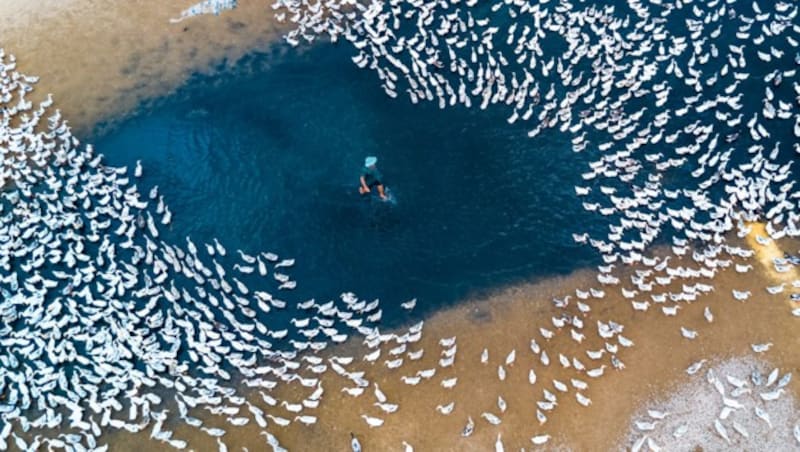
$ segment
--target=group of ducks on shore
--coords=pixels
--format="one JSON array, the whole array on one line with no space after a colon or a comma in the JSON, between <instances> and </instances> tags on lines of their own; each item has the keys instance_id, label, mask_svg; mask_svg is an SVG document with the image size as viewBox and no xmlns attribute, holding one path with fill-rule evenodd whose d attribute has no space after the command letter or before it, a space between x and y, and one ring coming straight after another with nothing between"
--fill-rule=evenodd
<instances>
[{"instance_id":1,"label":"group of ducks on shore","mask_svg":"<svg viewBox=\"0 0 800 452\"><path fill-rule=\"evenodd\" d=\"M145 171L138 161L134 169L107 166L90 145L81 146L48 98L35 107L28 97L38 79L16 71L16 58L0 51L0 237L0 450L15 449L106 450L100 438L107 429L148 433L152 439L181 450L189 445L165 427L177 419L215 438L221 450L226 449L222 424L237 427L254 422L262 428L268 444L278 451L282 446L272 432L291 423L315 424L314 410L325 392L320 376L330 370L348 376L359 389L370 383L348 368L356 360L349 356L319 356L330 345L344 342L354 335L376 345L393 341L415 342L421 338L423 323L412 326L405 335L380 331L382 311L378 301L367 302L350 293L324 303L312 299L290 304L276 294L297 287L287 271L296 261L268 252L229 251L217 240L197 245L187 236L182 243L169 243L172 214L156 185L143 193L138 186ZM295 387L294 394L304 394L301 400L279 399L277 393L285 386ZM284 309L294 315L289 323L274 314ZM260 400L249 400L244 394L259 394Z\"/></svg>"},{"instance_id":2,"label":"group of ducks on shore","mask_svg":"<svg viewBox=\"0 0 800 452\"><path fill-rule=\"evenodd\" d=\"M782 373L777 367L764 374L761 369L764 365L751 359L739 360L735 359L707 369L702 376L693 377L688 385L665 401L659 409L648 408L645 415L637 417L633 424L629 445L631 452L643 450L659 450L674 441L683 441L687 445L701 445L710 449L731 448L750 450L767 447L772 449L791 448L789 444L800 444L800 422L793 420L795 408L791 401L778 400L792 379L792 372ZM696 411L690 423L683 414L689 411ZM689 374L694 375L700 371L690 367ZM762 440L766 437L772 438L768 444Z\"/></svg>"},{"instance_id":3,"label":"group of ducks on shore","mask_svg":"<svg viewBox=\"0 0 800 452\"><path fill-rule=\"evenodd\" d=\"M592 161L574 189L586 210L601 215L608 224L608 234L601 236L575 231L574 240L596 248L603 260L597 279L600 286L553 300L565 315L552 319L553 327L540 326L541 340L550 340L562 329L579 344L587 336L582 327L595 299L627 300L635 311L654 309L665 316L676 316L685 304L699 301L714 288L713 277L726 268L745 274L755 268L749 261L757 252L741 244L745 237L755 235L756 247L774 248L774 240L800 236L800 199L795 166L800 150L795 142L800 136L800 28L797 5L790 2L761 3L747 0L628 2L613 5L562 1L451 2L399 1L361 3L328 1L276 0L277 17L297 26L285 36L291 46L323 38L353 46L353 64L376 73L383 90L393 99L404 93L412 103L432 102L442 108L455 107L508 109L508 124L534 123L527 134L533 139L551 128L567 134L573 152L589 154ZM731 290L731 301L746 302L757 291L775 299L789 299L790 314L800 318L799 254L787 254L772 258L769 271L776 284L761 288L742 287ZM625 327L614 321L599 321L598 333L605 342L611 368L625 367L617 354L620 345L609 341ZM648 248L660 239L669 245L668 255L648 256ZM682 326L675 335L690 342L702 333ZM636 269L628 281L614 275L625 265ZM770 344L752 344L753 353L765 353ZM705 306L704 319L714 322L712 306ZM546 393L536 418L543 419L542 407L550 407Z\"/></svg>"},{"instance_id":4,"label":"group of ducks on shore","mask_svg":"<svg viewBox=\"0 0 800 452\"><path fill-rule=\"evenodd\" d=\"M535 120L531 138L552 127L570 135L573 150L595 156L576 191L586 209L608 218L609 234L600 238L576 231L575 240L596 248L602 257L597 286L552 300L560 314L537 326L529 347L539 367L558 366L574 374L568 380L540 379L535 368L528 369L528 381L543 395L530 410L537 421L529 439L534 447L548 444L547 419L567 395L582 407L590 405L589 382L606 374L606 369L624 369L621 352L634 344L619 321L593 317L593 304L601 299L626 300L640 312L657 305L662 315L672 316L713 289L713 277L724 267L747 273L753 251L729 241L734 232L743 238L755 220L767 223L767 235L757 239L764 247L780 237L800 235L793 134L800 137L795 51L800 37L796 5L782 2L766 5L732 0L629 2L615 6L594 6L583 2L514 0L489 4L472 1L308 2L304 0L278 0L275 14L299 25L286 39L343 38L356 48L355 64L375 71L390 97L406 91L412 102L433 101L442 106L506 106L509 124ZM290 424L317 424L315 412L328 389L321 382L332 372L349 383L338 390L352 397L375 396L375 412L360 413L366 428L380 428L399 407L369 378L372 365L390 370L410 389L424 383L455 387L458 375L441 376L458 358L490 363L488 350L479 357L459 357L456 336L439 339L439 355L415 347L424 334L422 322L391 333L381 329L382 306L345 292L338 300L286 302L274 294L296 287L286 270L295 263L271 253L228 252L222 243L171 242L162 228L172 223L172 214L156 187L139 192L144 169L110 168L90 146L81 146L49 99L36 106L26 98L37 78L16 72L15 59L0 52L0 184L0 276L0 448L104 449L97 441L106 429L146 432L152 439L181 450L189 445L164 426L176 418L210 435L224 451L226 429L256 423L273 450L282 450L277 432ZM509 404L498 396L497 411L467 414L461 436L469 438L478 427L499 425ZM604 346L580 356L549 348L550 340L563 333L579 344L596 334ZM357 337L364 343L363 355L321 357L324 349ZM791 255L772 262L776 275L792 275L798 262ZM648 246L668 236L672 257L649 257ZM790 297L800 279L765 288L770 296ZM499 381L519 358L512 349L496 364ZM452 400L433 403L431 413L461 416ZM287 385L306 395L300 400L278 399ZM409 376L403 371L410 361L432 365ZM741 287L731 299L745 303L755 288ZM637 268L628 282L615 275L624 264ZM699 332L681 327L680 336L691 341ZM706 307L705 320L713 322L711 307ZM498 435L495 449L506 448Z\"/></svg>"},{"instance_id":5,"label":"group of ducks on shore","mask_svg":"<svg viewBox=\"0 0 800 452\"><path fill-rule=\"evenodd\" d=\"M237 7L237 0L203 0L183 10L177 18L170 19L170 23L178 23L182 21L199 15L210 14L218 15L227 10L233 9Z\"/></svg>"}]
</instances>

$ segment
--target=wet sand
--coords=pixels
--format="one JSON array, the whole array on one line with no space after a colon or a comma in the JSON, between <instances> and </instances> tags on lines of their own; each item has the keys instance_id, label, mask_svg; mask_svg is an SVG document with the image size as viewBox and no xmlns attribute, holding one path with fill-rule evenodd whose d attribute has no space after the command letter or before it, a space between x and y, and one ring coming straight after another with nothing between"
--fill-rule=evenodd
<instances>
[{"instance_id":1,"label":"wet sand","mask_svg":"<svg viewBox=\"0 0 800 452\"><path fill-rule=\"evenodd\" d=\"M3 0L0 5L0 46L17 57L18 65L25 73L39 75L40 81L31 99L35 100L52 93L59 108L79 136L93 132L95 127L122 118L143 103L167 95L185 83L192 74L228 69L245 54L254 51L266 51L281 35L268 1L244 0L239 2L239 7L218 16L208 15L193 17L176 24L168 22L196 1L186 0L165 3L157 0L46 0L34 2L27 0Z\"/></svg>"},{"instance_id":2,"label":"wet sand","mask_svg":"<svg viewBox=\"0 0 800 452\"><path fill-rule=\"evenodd\" d=\"M566 328L548 342L538 333L539 326L554 329L549 318L562 312L551 304L551 297L574 293L575 288L599 287L593 270L579 271L572 275L504 289L487 298L466 301L426 320L423 340L410 350L425 349L425 357L393 371L383 365L384 357L375 364L358 363L349 370L364 370L368 379L378 383L391 402L401 405L397 413L383 416L374 405L371 389L356 400L339 391L350 384L329 372L322 377L326 393L318 410L306 410L320 419L315 426L270 427L290 450L347 450L350 431L360 436L366 450L401 450L404 439L418 450L488 450L500 433L507 449L531 448L530 436L547 433L554 437L546 447L552 449L559 445L579 450L607 450L616 448L628 431L632 417L646 401L665 398L685 377L684 369L694 361L751 355L751 343L773 342L773 348L759 357L771 365L797 373L800 368L800 350L795 332L800 319L791 316L788 294L769 295L763 287L797 279L797 274L775 274L770 259L780 255L780 249L798 250L797 241L762 247L753 240L756 229L746 241L759 252L747 263L762 263L744 276L729 268L714 279L715 291L683 306L677 317L665 317L657 304L645 312L633 311L630 302L617 295L591 302L592 311L584 316L586 339L581 345L571 339ZM37 94L53 92L64 115L78 131L87 131L103 121L124 116L141 103L171 93L197 71L208 71L225 61L225 68L252 49L266 49L278 34L267 3L240 1L240 7L219 17L202 16L174 25L168 21L191 3L166 5L152 0L101 2L93 0L46 1L47 9L40 9L23 0L0 1L1 45L16 55L24 72L41 76ZM596 320L613 320L625 325L624 335L636 345L617 354L627 368L619 372L608 366L604 377L593 379L558 364L559 353L580 359L589 369L609 362L607 357L595 364L584 352L604 346L596 334ZM439 370L431 380L412 387L400 382L400 376L435 367L442 349L439 338L457 336L458 352L454 367ZM252 424L231 431L223 438L231 449L263 450L265 442L256 426ZM586 381L591 386L582 393L593 401L590 407L581 407L576 401L573 387L564 395L553 389L552 378L568 383L570 377ZM120 433L105 437L114 450L142 450L150 442L145 433L136 436ZM169 425L196 450L216 450L216 442L203 433L180 425ZM543 387L559 395L559 404L542 427L535 419L535 402L542 399ZM497 403L500 394L510 406L498 426L491 426L479 416L485 411L500 415ZM276 398L298 402L311 391L295 385L275 391ZM505 381L498 380L497 369L512 349L518 355ZM329 352L360 357L365 350L354 340ZM528 345L533 337L550 356L551 365L544 367ZM459 437L468 415L477 423L475 434L467 440ZM386 419L384 426L371 430L360 417L361 413ZM730 290L751 290L754 294L747 302L734 301ZM698 330L701 336L691 342L680 335L680 326ZM436 413L435 406L455 401L453 413L447 416ZM458 376L454 389L443 389L441 379ZM709 325L702 316L706 305L713 311L716 320ZM539 379L535 387L528 384L528 369L535 369ZM795 396L800 396L800 385L796 377L788 387ZM490 350L489 364L479 363L482 349ZM280 408L275 413L291 419L291 414ZM219 418L208 421L210 425L225 426ZM628 276L633 270L625 268L621 276ZM165 446L154 443L155 451Z\"/></svg>"},{"instance_id":3,"label":"wet sand","mask_svg":"<svg viewBox=\"0 0 800 452\"><path fill-rule=\"evenodd\" d=\"M795 332L800 319L791 316L787 293L772 296L763 289L775 281L762 265L746 274L736 273L731 266L713 279L715 290L691 303L684 303L677 317L665 317L657 303L646 312L634 311L629 301L617 295L589 302L593 310L584 316L586 338L581 345L571 339L566 327L548 342L537 331L542 326L554 330L550 317L561 312L551 305L551 298L574 292L575 287L599 287L593 270L579 271L572 275L505 289L487 298L468 301L426 319L423 339L409 350L425 349L424 357L392 371L382 364L391 345L385 345L382 358L374 364L358 363L349 367L349 371L364 370L366 379L378 383L391 402L401 406L395 414L383 415L376 406L371 387L357 399L343 394L341 388L353 385L329 371L321 377L325 393L320 408L303 411L319 417L318 424L306 428L295 423L285 428L273 426L269 429L291 450L346 450L351 431L359 436L366 450L401 450L405 440L417 450L458 451L491 449L500 433L507 450L531 449L530 436L547 433L553 436L545 449L616 450L629 431L632 417L648 402L667 398L687 377L684 369L699 359L719 360L753 355L750 344L772 342L773 348L757 357L771 366L797 374L800 369L800 350ZM607 355L595 363L584 352L604 347L597 333L596 320L619 322L626 326L622 334L636 343L632 348L620 348L618 356L627 368L620 371L612 369ZM458 348L454 367L438 369L433 379L412 387L401 382L400 376L435 367L443 349L438 340L456 336ZM223 437L229 447L256 449L265 444L257 426L249 425ZM589 408L577 404L573 387L565 395L556 391L550 381L555 378L568 384L570 378L578 378L590 384L582 394L592 399ZM559 354L577 358L590 369L606 363L605 376L595 379L559 365ZM541 427L535 419L536 404L545 388L558 395L558 405ZM176 437L187 439L195 450L215 449L215 442L198 430L176 426ZM277 399L298 403L312 391L292 385L272 392ZM147 441L143 436L113 435L116 450L139 450ZM353 341L327 352L341 356L363 357L365 349ZM498 368L511 350L516 350L516 363L508 367L505 382L498 379ZM551 358L546 368L528 345L534 337ZM471 439L461 438L460 433L470 415L478 425ZM370 429L360 417L361 413L385 419L383 427ZM754 295L744 303L734 300L731 289L750 289ZM502 418L500 426L492 426L480 417L482 412L491 412ZM436 406L455 401L454 412L447 416L437 413ZM699 338L690 341L681 336L680 326L699 331ZM445 389L440 384L442 378L459 377L454 389ZM800 397L800 385L795 377L787 388L795 397ZM539 379L534 387L528 383L528 370L534 368ZM501 415L497 403L498 394L508 403L508 411ZM702 312L707 305L714 314L713 324L706 321ZM481 364L480 356L484 347L490 351L489 364ZM294 415L279 407L272 413L291 419ZM213 425L225 428L223 419L211 419ZM796 250L798 243L785 241L780 244ZM633 271L627 268L622 271L623 280ZM258 393L248 399L261 401ZM663 289L678 290L678 284Z\"/></svg>"},{"instance_id":4,"label":"wet sand","mask_svg":"<svg viewBox=\"0 0 800 452\"><path fill-rule=\"evenodd\" d=\"M797 400L790 395L784 395L776 400L765 401L759 395L776 390L776 382L767 388L755 386L751 378L752 371L758 371L765 381L773 369L751 356L728 359L720 363L709 362L695 376L686 376L683 383L665 399L654 400L651 405L637 413L627 441L619 449L627 447L634 448L637 444L651 440L669 450L693 451L699 448L706 450L727 450L768 451L797 449L797 440L793 436L792 430L797 420ZM735 403L728 404L738 407L730 412L723 419L719 419L726 403L716 386L707 380L716 378L726 397L736 399ZM728 376L743 381L749 391L734 397L735 386L728 381ZM642 431L636 426L636 422L653 423L653 429ZM758 406L768 415L769 424L757 416L755 410ZM661 419L653 419L649 412L651 408L667 415ZM727 440L716 430L715 421L719 421ZM644 450L649 446L644 445L640 450ZM779 376L786 375L779 370ZM642 425L646 430L650 426ZM740 428L743 434L735 429Z\"/></svg>"},{"instance_id":5,"label":"wet sand","mask_svg":"<svg viewBox=\"0 0 800 452\"><path fill-rule=\"evenodd\" d=\"M800 274L797 267L792 267L789 271L781 273L777 272L773 264L775 258L784 258L784 250L780 247L776 241L771 241L765 245L759 244L755 237L765 238L769 237L764 224L760 223L753 223L749 225L751 231L745 238L748 246L756 252L755 258L769 278L773 280L773 284L784 283L790 285L792 281L800 279ZM790 250L795 250L797 247L791 247Z\"/></svg>"}]
</instances>

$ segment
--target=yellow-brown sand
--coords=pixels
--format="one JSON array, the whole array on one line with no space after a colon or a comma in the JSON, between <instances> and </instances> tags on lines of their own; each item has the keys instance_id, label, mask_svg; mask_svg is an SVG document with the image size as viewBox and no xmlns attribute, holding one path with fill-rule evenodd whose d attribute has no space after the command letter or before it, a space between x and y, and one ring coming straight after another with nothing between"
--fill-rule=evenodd
<instances>
[{"instance_id":1,"label":"yellow-brown sand","mask_svg":"<svg viewBox=\"0 0 800 452\"><path fill-rule=\"evenodd\" d=\"M549 318L558 312L552 305L551 298L573 292L576 287L598 287L593 271L581 271L567 277L550 279L534 284L512 287L484 299L470 301L432 316L425 322L425 334L419 346L425 349L425 358L392 371L379 363L360 364L351 370L366 370L366 378L377 382L392 402L401 405L397 413L383 416L375 406L371 390L355 400L339 391L348 383L329 372L322 379L326 392L320 408L308 412L319 417L319 424L309 427L293 425L272 430L290 450L324 451L346 450L350 432L358 434L366 450L402 450L402 440L422 451L489 450L500 432L508 451L531 447L530 436L549 432L554 437L547 447L559 445L577 450L608 450L615 447L628 430L631 416L646 401L665 396L684 378L685 369L700 358L715 359L751 354L750 343L773 342L772 349L760 357L786 371L800 371L800 349L795 331L800 320L790 315L781 296L768 295L763 288L774 281L761 267L742 275L730 268L718 274L713 281L715 292L685 304L677 317L665 317L657 304L645 312L634 311L629 301L616 296L591 303L592 311L584 317L586 340L578 345L565 330L551 341L543 340L537 330L541 325L553 329ZM597 334L596 320L613 320L625 325L624 335L634 341L636 346L618 353L626 368L620 372L610 368L602 378L593 379L560 366L557 355L576 356L589 368L597 366L584 353L604 346ZM412 375L418 370L434 367L440 356L439 338L457 336L458 352L454 368L440 369L432 380L413 387L400 382L400 375ZM254 425L232 431L225 439L229 446L257 448L265 442ZM580 378L591 385L583 394L593 401L587 409L576 402L573 388L566 394L557 393L550 381L555 378L568 384L570 378ZM535 402L542 399L543 387L559 395L559 405L545 425L539 427L535 417ZM216 446L204 433L178 426L176 436L189 439L195 450L210 450ZM503 396L509 407L497 428L479 418L484 410L499 415L496 397ZM146 441L143 437L113 435L117 450L139 450ZM518 356L505 381L498 380L497 367L514 348ZM530 339L535 337L551 357L551 364L545 368L529 348ZM298 401L309 391L292 387L276 392L275 397ZM358 344L348 343L330 352L339 355L359 356L364 352ZM361 413L381 417L387 421L381 428L370 429L360 417ZM475 433L469 440L459 437L468 415L478 424ZM750 288L754 295L746 302L735 301L730 290ZM455 410L447 417L436 412L435 406L455 401ZM699 331L699 338L690 341L681 337L680 326ZM458 386L449 390L439 386L442 378L458 376ZM528 370L534 368L540 381L533 387L528 383ZM489 365L480 364L480 353L486 347L490 353ZM710 324L704 319L703 310L708 305L716 319ZM800 386L794 378L789 388L795 396L800 395ZM278 409L276 414L291 417L284 409ZM224 428L224 422L217 419L209 421Z\"/></svg>"},{"instance_id":2,"label":"yellow-brown sand","mask_svg":"<svg viewBox=\"0 0 800 452\"><path fill-rule=\"evenodd\" d=\"M615 296L592 304L593 310L585 319L588 339L579 345L563 333L548 343L536 332L540 326L551 327L549 318L556 313L549 299L573 292L575 287L598 287L591 271L510 288L485 299L468 301L428 318L422 343L427 355L419 362L392 371L381 365L360 364L400 408L396 414L384 416L385 426L370 430L359 416L363 413L380 416L369 393L355 400L339 392L345 382L329 373L322 380L327 392L319 409L308 413L319 416L319 423L311 427L292 426L272 430L291 450L346 451L350 432L360 435L366 450L400 450L403 439L421 450L488 450L500 432L508 449L530 447L529 436L543 432L555 436L551 443L583 450L605 450L613 447L627 430L631 415L645 401L668 392L681 378L685 368L696 359L749 354L751 343L771 342L775 345L763 358L782 369L797 372L800 361L800 344L795 334L799 320L788 315L785 295L769 296L762 288L798 276L774 273L772 258L783 254L777 245L755 245L756 257L763 265L744 275L728 270L714 278L715 292L685 307L676 318L663 316L657 306L644 313L634 311L628 301ZM204 71L223 58L230 63L252 49L265 48L278 35L267 3L242 1L239 8L219 17L201 16L173 26L167 22L193 1L165 3L152 0L98 2L94 0L47 1L37 4L23 0L4 0L0 5L2 47L16 55L24 72L42 76L36 95L54 92L58 106L77 129L88 129L100 120L128 113L139 103L171 92L196 71ZM595 321L612 319L626 325L624 334L637 344L619 353L627 368L622 371L607 370L605 376L596 381L559 366L558 353L579 357L588 367L594 367L583 351L603 346L595 334ZM549 381L555 377L565 382L574 376L591 383L585 394L593 403L587 409L575 403L574 390L559 396L559 405L543 427L536 422L534 402L540 399L544 386L555 392ZM434 365L439 356L438 338L457 336L459 352L453 368L439 371L433 380L412 388L400 382L399 377ZM230 428L224 439L233 450L243 446L262 451L265 442L255 426ZM164 449L162 444L150 444L147 435L109 434L103 439L112 443L114 450ZM206 434L177 424L170 426L196 450L216 450L216 444ZM492 427L479 417L484 410L498 414L497 395L502 395L510 407L499 427ZM503 383L497 379L497 366L513 348L517 350L517 360ZM527 346L534 336L550 355L551 366L544 368ZM461 439L459 433L469 415L478 423L472 439ZM307 392L291 386L276 393L277 397L297 401ZM357 343L347 343L331 352L357 356L363 352ZM750 289L755 294L745 303L732 300L731 289ZM447 417L436 413L435 406L456 401L454 412ZM681 337L680 326L698 330L701 336L692 342ZM458 376L458 385L450 391L438 384L448 376ZM531 388L526 379L529 368L535 368L540 382ZM707 325L701 311L708 305L717 319ZM490 365L483 366L478 359L484 347L490 351ZM754 234L767 235L755 224L747 243L753 243ZM789 387L796 396L800 390L796 378ZM225 427L223 422L214 418L211 424Z\"/></svg>"},{"instance_id":3,"label":"yellow-brown sand","mask_svg":"<svg viewBox=\"0 0 800 452\"><path fill-rule=\"evenodd\" d=\"M210 71L219 66L228 67L248 52L265 49L281 35L269 2L255 0L241 0L238 7L219 16L197 16L176 24L169 24L169 18L178 17L181 11L196 2L191 0L165 2L160 0L2 0L0 7L0 46L17 57L18 68L27 74L40 76L40 81L31 99L42 99L48 92L53 94L57 105L76 131L83 133L91 131L98 123L127 114L143 102L166 95L182 85L193 73Z\"/></svg>"},{"instance_id":4,"label":"yellow-brown sand","mask_svg":"<svg viewBox=\"0 0 800 452\"><path fill-rule=\"evenodd\" d=\"M758 223L754 222L747 225L751 230L745 238L749 247L755 251L755 257L762 266L764 272L777 282L785 282L789 283L800 278L796 267L792 267L789 271L781 273L776 271L773 263L775 258L783 258L785 254L784 250L780 248L778 242L771 240L765 245L759 244L755 237L769 238L765 223Z\"/></svg>"}]
</instances>

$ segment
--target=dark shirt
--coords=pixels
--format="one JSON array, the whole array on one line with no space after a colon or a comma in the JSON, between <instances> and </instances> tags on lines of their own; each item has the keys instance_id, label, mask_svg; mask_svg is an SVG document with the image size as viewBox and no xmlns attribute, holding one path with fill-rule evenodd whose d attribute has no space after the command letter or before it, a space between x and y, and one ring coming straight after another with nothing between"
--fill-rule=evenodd
<instances>
[{"instance_id":1,"label":"dark shirt","mask_svg":"<svg viewBox=\"0 0 800 452\"><path fill-rule=\"evenodd\" d=\"M373 167L364 167L362 170L362 175L364 178L365 182L368 187L371 187L384 184L382 183L383 177L381 173L377 168Z\"/></svg>"}]
</instances>

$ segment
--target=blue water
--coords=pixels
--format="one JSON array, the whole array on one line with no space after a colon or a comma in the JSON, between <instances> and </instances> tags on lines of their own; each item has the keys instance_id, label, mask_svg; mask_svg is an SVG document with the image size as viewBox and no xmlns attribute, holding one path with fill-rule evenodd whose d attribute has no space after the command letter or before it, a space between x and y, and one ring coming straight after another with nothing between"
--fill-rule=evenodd
<instances>
[{"instance_id":1,"label":"blue water","mask_svg":"<svg viewBox=\"0 0 800 452\"><path fill-rule=\"evenodd\" d=\"M283 56L252 55L232 73L194 79L177 94L141 111L105 135L90 138L111 164L132 166L141 158L145 174L138 187L145 192L157 184L174 214L170 240L181 241L188 235L197 243L217 237L232 251L238 247L248 252L269 251L298 260L292 274L299 286L287 299L328 299L350 290L365 298L381 298L390 318L399 302L418 296L418 315L499 286L549 275L562 274L597 261L591 249L573 244L571 232L601 228L598 217L584 211L573 190L585 168L584 155L573 153L566 139L551 133L529 140L526 125L509 125L505 119L506 109L486 110L455 108L441 110L433 104L412 105L406 98L390 99L381 90L370 72L358 70L350 61L344 48L321 45L304 52L291 52ZM373 197L361 198L357 191L359 169L366 155L376 155L396 203L382 203Z\"/></svg>"}]
</instances>

